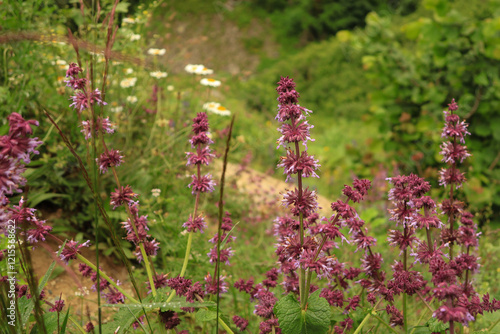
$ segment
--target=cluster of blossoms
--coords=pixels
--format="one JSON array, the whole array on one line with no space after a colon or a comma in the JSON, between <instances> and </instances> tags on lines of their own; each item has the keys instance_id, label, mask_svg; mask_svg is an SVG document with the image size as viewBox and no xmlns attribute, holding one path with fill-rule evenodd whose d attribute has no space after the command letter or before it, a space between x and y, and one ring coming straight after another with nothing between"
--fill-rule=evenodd
<instances>
[{"instance_id":1,"label":"cluster of blossoms","mask_svg":"<svg viewBox=\"0 0 500 334\"><path fill-rule=\"evenodd\" d=\"M209 240L210 243L214 244L214 246L207 255L210 259L210 263L215 264L217 261L217 244L220 240L221 244L224 243L228 245L233 242L236 238L235 236L229 236L228 234L233 227L231 216L230 212L226 212L222 222L221 230L222 234L220 239L218 233L215 233L214 237ZM228 248L220 249L220 262L230 266L229 258L234 255L234 250L231 249L231 247L226 247Z\"/></svg>"},{"instance_id":2,"label":"cluster of blossoms","mask_svg":"<svg viewBox=\"0 0 500 334\"><path fill-rule=\"evenodd\" d=\"M107 303L112 304L124 303L125 299L124 295L115 288L105 279L101 277L99 284L99 290L101 294L107 301ZM80 262L79 266L79 270L83 277L90 278L94 284L93 283L92 290L97 292L97 272L87 265ZM120 281L117 281L116 284L120 286Z\"/></svg>"},{"instance_id":3,"label":"cluster of blossoms","mask_svg":"<svg viewBox=\"0 0 500 334\"><path fill-rule=\"evenodd\" d=\"M67 86L71 88L75 91L75 95L71 97L73 103L69 106L76 109L80 115L84 110L87 110L95 105L106 105L107 103L102 100L101 92L97 88L93 91L90 91L89 86L88 87L89 81L85 77L80 77L80 73L84 71L75 63L71 63L66 73L66 78L69 79L65 81Z\"/></svg>"},{"instance_id":4,"label":"cluster of blossoms","mask_svg":"<svg viewBox=\"0 0 500 334\"><path fill-rule=\"evenodd\" d=\"M187 166L196 166L196 174L192 174L192 182L188 185L192 190L192 194L198 197L201 193L212 192L214 189L215 184L210 173L201 176L201 165L208 165L214 156L209 146L213 142L210 138L208 118L205 112L196 114L198 115L193 119L192 130L193 133L190 140L191 147L197 151L193 152L186 152ZM190 232L204 231L206 224L203 216L190 215L188 221L183 224L184 229L185 228Z\"/></svg>"},{"instance_id":5,"label":"cluster of blossoms","mask_svg":"<svg viewBox=\"0 0 500 334\"><path fill-rule=\"evenodd\" d=\"M77 64L71 63L66 73L67 81L66 79L67 86L71 88L75 91L75 95L70 98L74 101L70 106L75 108L80 116L86 110L91 118L81 122L82 131L86 140L90 140L93 135L96 139L100 134L106 133L110 134L114 133L114 124L110 122L109 117L103 118L101 117L93 118L94 112L93 106L98 105L106 105L107 103L102 100L101 93L97 88L91 93L88 79L80 76L83 71ZM108 168L120 165L123 161L123 157L119 150L109 149L105 145L104 152L96 160L101 173L106 173Z\"/></svg>"},{"instance_id":6,"label":"cluster of blossoms","mask_svg":"<svg viewBox=\"0 0 500 334\"><path fill-rule=\"evenodd\" d=\"M317 160L307 153L307 141L314 141L310 136L310 130L313 126L308 123L306 118L311 111L297 104L299 95L292 80L287 77L281 79L278 84L279 102L277 120L283 123L279 129L281 136L278 140L278 147L285 146L287 155L281 158L278 167L283 167L288 182L295 177L299 180L296 188L284 193L283 205L290 208L291 214L275 219L274 230L278 242L276 248L279 267L266 273L267 279L254 287L253 280L236 282L235 287L250 294L251 298L257 300L254 313L265 319L260 326L260 333L282 332L272 310L278 300L270 290L278 285L278 274L283 274L282 286L287 293L300 294L300 298L319 289L317 285L312 284L309 277L304 285L309 290L304 294L301 279L298 272L302 270L310 275L315 272L317 279L327 279L328 287L321 290L320 296L326 299L329 304L342 308L346 314L357 309L360 302L360 296L356 295L349 298L344 296L349 285L348 281L354 281L363 270L378 282L383 281L384 277L379 271L381 259L381 255L372 253L370 248L377 241L372 237L368 236L361 220L353 207L348 204L349 201L357 203L364 199L371 184L369 180L355 180L352 186L345 186L343 193L346 197L345 201L340 200L331 204L334 214L328 218L321 218L316 211L318 207L315 191L303 187L302 180L308 177L318 177L316 172L320 166ZM365 254L364 268L360 269L348 266L332 255L332 250L339 247L339 241L350 243L340 230L344 227L349 227L353 243L357 246L357 250L363 250ZM347 332L353 326L353 320L348 317L335 327L335 333ZM363 287L371 285L370 280L365 280ZM300 152L300 142L306 148ZM373 283L374 288L383 283Z\"/></svg>"},{"instance_id":7,"label":"cluster of blossoms","mask_svg":"<svg viewBox=\"0 0 500 334\"><path fill-rule=\"evenodd\" d=\"M19 113L13 113L8 117L9 125L9 131L7 135L0 136L0 233L6 233L6 225L9 220L14 220L17 229L21 229L27 240L31 245L40 241L45 241L45 237L53 228L46 225L46 220L39 220L35 214L36 210L25 207L25 201L22 196L17 206L9 207L10 202L7 196L22 192L21 187L26 184L26 180L22 175L25 170L24 164L30 163L30 158L31 154L39 154L36 148L43 143L37 137L33 138L30 137L33 133L32 125L37 126L40 124L35 120L25 120Z\"/></svg>"},{"instance_id":8,"label":"cluster of blossoms","mask_svg":"<svg viewBox=\"0 0 500 334\"><path fill-rule=\"evenodd\" d=\"M453 113L459 108L453 99L445 116L445 126L443 130L443 137L451 139L441 145L443 160L449 165L449 169L441 169L439 183L445 187L450 185L450 198L444 200L439 206L444 214L448 217L449 226L445 226L438 217L437 205L430 197L425 195L430 189L429 183L414 175L393 177L389 179L393 185L388 198L393 201L394 209L390 210L392 220L403 227L403 232L391 229L388 240L392 245L398 247L403 255L403 262L397 260L393 267L393 277L387 284L387 288L391 295L403 293L410 295L417 293L422 297L431 292L431 298L442 303L432 315L442 322L450 324L450 333L454 331L453 322L459 322L466 326L475 319L475 315L490 312L500 309L500 302L495 300L490 302L489 295L485 295L482 302L471 284L470 275L479 268L476 257L470 254L471 247L478 247L476 226L472 220L473 215L464 210L464 203L458 201L453 198L453 190L459 188L465 180L464 174L458 170L457 164L463 162L470 155L464 145L464 138L467 134L467 124ZM407 263L407 253L410 249L417 262L428 266L434 288L429 287L419 272L413 271ZM453 258L453 244L460 244L467 251ZM391 317L391 325L403 325L403 318L396 314ZM432 240L432 229L440 229L441 243ZM425 231L427 240L420 240L416 234L417 229ZM460 218L462 225L458 230L454 230L454 222ZM445 247L449 247L449 257L443 251ZM396 307L387 305L387 310L392 309Z\"/></svg>"},{"instance_id":9,"label":"cluster of blossoms","mask_svg":"<svg viewBox=\"0 0 500 334\"><path fill-rule=\"evenodd\" d=\"M465 136L470 135L467 130L468 124L455 113L459 108L454 98L449 105L448 111L444 111L445 123L442 134L446 141L442 143L441 148L442 161L447 163L448 168L443 168L440 172L439 183L444 187L450 186L449 197L440 204L441 211L448 217L449 226L442 229L441 236L442 243L449 246L449 261L445 261L439 257L433 257L429 263L429 268L433 275L432 280L435 286L434 296L443 303L434 313L434 316L443 322L449 322L452 329L454 321L467 325L469 321L474 320L477 314L483 314L483 312L492 312L500 309L500 301L495 300L491 301L488 294L484 295L481 301L471 282L471 275L479 269L478 258L471 254L471 250L478 247L478 240L477 225L472 221L473 215L464 209L464 204L454 198L454 189L460 188L465 180L465 174L458 169L458 165L470 156L465 145ZM454 244L460 245L465 252L454 256L453 249ZM461 221L460 227L455 231L455 221Z\"/></svg>"},{"instance_id":10,"label":"cluster of blossoms","mask_svg":"<svg viewBox=\"0 0 500 334\"><path fill-rule=\"evenodd\" d=\"M139 201L135 201L138 195L139 194L134 193L131 187L128 185L124 187L120 186L111 193L110 205L112 206L113 210L120 206L125 205L128 209L129 217L126 222L121 222L122 226L127 232L125 239L135 244L137 249L134 253L139 262L143 261L143 255L140 249L140 244L144 245L146 255L155 257L159 248L159 243L148 234L149 229L148 224L148 215L139 215Z\"/></svg>"}]
</instances>

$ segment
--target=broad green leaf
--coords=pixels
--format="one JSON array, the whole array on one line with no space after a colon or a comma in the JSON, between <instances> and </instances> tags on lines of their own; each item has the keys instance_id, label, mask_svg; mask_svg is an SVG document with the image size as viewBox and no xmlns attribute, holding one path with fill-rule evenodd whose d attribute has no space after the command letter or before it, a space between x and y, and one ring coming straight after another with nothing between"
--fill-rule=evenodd
<instances>
[{"instance_id":1,"label":"broad green leaf","mask_svg":"<svg viewBox=\"0 0 500 334\"><path fill-rule=\"evenodd\" d=\"M71 198L70 195L65 194L51 193L39 193L35 195L28 198L28 204L26 204L30 207L34 207L36 206L43 201L53 198L59 197L66 198Z\"/></svg>"},{"instance_id":2,"label":"broad green leaf","mask_svg":"<svg viewBox=\"0 0 500 334\"><path fill-rule=\"evenodd\" d=\"M58 332L57 327L58 327L58 323L57 312L47 312L43 314L43 321L45 326L46 332L47 333L56 333ZM33 334L38 334L43 333L43 330L39 328L38 324L35 324L30 333Z\"/></svg>"},{"instance_id":3,"label":"broad green leaf","mask_svg":"<svg viewBox=\"0 0 500 334\"><path fill-rule=\"evenodd\" d=\"M330 323L330 307L327 301L323 298L319 298L319 289L309 296L309 297L306 309L302 310L299 303L293 294L289 294L278 301L275 307L274 311L278 319L280 327L284 333L291 334L320 334L324 333L328 330Z\"/></svg>"},{"instance_id":4,"label":"broad green leaf","mask_svg":"<svg viewBox=\"0 0 500 334\"><path fill-rule=\"evenodd\" d=\"M437 319L433 317L427 321L426 325L428 325L430 331L433 332L440 332L445 330L449 328L449 323L443 323L441 322Z\"/></svg>"},{"instance_id":5,"label":"broad green leaf","mask_svg":"<svg viewBox=\"0 0 500 334\"><path fill-rule=\"evenodd\" d=\"M212 302L196 303L191 303L186 301L168 302L150 302L144 301L143 303L129 304L102 304L101 307L114 308L139 309L155 309L159 308L178 309L185 307L192 307L197 308L206 307L210 307L216 304Z\"/></svg>"},{"instance_id":6,"label":"broad green leaf","mask_svg":"<svg viewBox=\"0 0 500 334\"><path fill-rule=\"evenodd\" d=\"M196 320L199 322L205 322L214 320L217 318L217 314L216 311L203 309L200 309L196 314Z\"/></svg>"}]
</instances>

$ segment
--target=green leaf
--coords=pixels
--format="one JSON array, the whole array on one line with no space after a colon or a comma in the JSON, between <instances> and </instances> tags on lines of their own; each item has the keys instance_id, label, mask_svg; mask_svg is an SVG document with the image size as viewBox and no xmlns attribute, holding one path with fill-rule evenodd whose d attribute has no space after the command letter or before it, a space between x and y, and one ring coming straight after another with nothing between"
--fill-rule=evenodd
<instances>
[{"instance_id":1,"label":"green leaf","mask_svg":"<svg viewBox=\"0 0 500 334\"><path fill-rule=\"evenodd\" d=\"M162 308L175 309L179 309L185 307L192 307L196 308L207 307L211 307L215 305L215 303L211 302L195 303L191 303L186 301L166 302L150 302L144 301L143 303L127 304L102 304L101 307L114 308L139 309L155 309Z\"/></svg>"},{"instance_id":2,"label":"green leaf","mask_svg":"<svg viewBox=\"0 0 500 334\"><path fill-rule=\"evenodd\" d=\"M47 312L43 314L43 321L45 329L46 329L46 333L57 333L58 320L57 317L57 312ZM37 323L33 328L30 333L32 334L36 334L43 333L43 332L39 327Z\"/></svg>"},{"instance_id":3,"label":"green leaf","mask_svg":"<svg viewBox=\"0 0 500 334\"><path fill-rule=\"evenodd\" d=\"M330 323L330 308L328 302L323 298L319 298L319 289L309 296L309 297L306 309L302 310L299 303L294 295L290 294L284 297L277 302L274 310L279 322L280 327L284 333L291 334L319 334L324 333L328 330Z\"/></svg>"},{"instance_id":4,"label":"green leaf","mask_svg":"<svg viewBox=\"0 0 500 334\"><path fill-rule=\"evenodd\" d=\"M425 326L416 326L411 329L413 330L412 333L415 334L429 334L433 333L429 330L429 328Z\"/></svg>"},{"instance_id":5,"label":"green leaf","mask_svg":"<svg viewBox=\"0 0 500 334\"><path fill-rule=\"evenodd\" d=\"M35 195L28 198L28 204L26 204L30 207L34 207L36 206L43 201L53 198L58 197L67 198L71 198L70 195L65 194L51 193L39 193Z\"/></svg>"},{"instance_id":6,"label":"green leaf","mask_svg":"<svg viewBox=\"0 0 500 334\"><path fill-rule=\"evenodd\" d=\"M214 320L217 318L217 314L216 311L208 310L204 309L200 309L196 314L196 321L199 322L205 322Z\"/></svg>"},{"instance_id":7,"label":"green leaf","mask_svg":"<svg viewBox=\"0 0 500 334\"><path fill-rule=\"evenodd\" d=\"M59 334L65 334L66 329L67 325L67 322L69 318L69 313L70 307L68 307L66 314L63 320L63 322L61 326L61 333Z\"/></svg>"},{"instance_id":8,"label":"green leaf","mask_svg":"<svg viewBox=\"0 0 500 334\"><path fill-rule=\"evenodd\" d=\"M441 322L437 319L433 317L427 321L426 326L427 324L431 332L440 332L445 330L449 328L449 323L443 323Z\"/></svg>"},{"instance_id":9,"label":"green leaf","mask_svg":"<svg viewBox=\"0 0 500 334\"><path fill-rule=\"evenodd\" d=\"M486 72L481 72L475 76L474 77L474 82L479 85L485 86L489 86L489 80L487 75Z\"/></svg>"}]
</instances>

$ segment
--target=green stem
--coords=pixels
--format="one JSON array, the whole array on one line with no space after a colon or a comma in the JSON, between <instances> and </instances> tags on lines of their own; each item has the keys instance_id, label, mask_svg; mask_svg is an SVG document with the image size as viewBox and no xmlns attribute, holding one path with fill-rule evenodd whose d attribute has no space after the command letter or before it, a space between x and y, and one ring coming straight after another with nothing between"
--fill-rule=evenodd
<instances>
[{"instance_id":1,"label":"green stem","mask_svg":"<svg viewBox=\"0 0 500 334\"><path fill-rule=\"evenodd\" d=\"M139 244L139 245L142 256L144 261L144 265L146 269L147 274L150 284L151 290L153 297L156 297L156 288L154 284L154 280L152 274L151 267L148 259L148 255L146 253L143 242Z\"/></svg>"},{"instance_id":2,"label":"green stem","mask_svg":"<svg viewBox=\"0 0 500 334\"><path fill-rule=\"evenodd\" d=\"M193 234L194 232L192 231L190 232L189 232L186 250L185 256L183 264L180 275L180 277L183 277L186 271L189 258L190 254L190 249L192 245Z\"/></svg>"},{"instance_id":3,"label":"green stem","mask_svg":"<svg viewBox=\"0 0 500 334\"><path fill-rule=\"evenodd\" d=\"M383 320L382 318L375 314L372 314L373 317L377 319L380 323L387 327L390 331L394 333L399 334L398 332Z\"/></svg>"},{"instance_id":4,"label":"green stem","mask_svg":"<svg viewBox=\"0 0 500 334\"><path fill-rule=\"evenodd\" d=\"M183 277L186 271L190 253L190 249L192 244L193 234L195 232L189 232L188 239L185 256L183 264L180 275L180 277ZM175 296L176 295L176 291L174 290L173 289L170 295L167 300L167 303L171 301Z\"/></svg>"},{"instance_id":5,"label":"green stem","mask_svg":"<svg viewBox=\"0 0 500 334\"><path fill-rule=\"evenodd\" d=\"M422 311L422 314L418 320L416 324L418 326L426 314L427 312L425 309L423 313ZM411 334L413 334L417 328L418 327L414 327L410 333Z\"/></svg>"},{"instance_id":6,"label":"green stem","mask_svg":"<svg viewBox=\"0 0 500 334\"><path fill-rule=\"evenodd\" d=\"M114 287L131 301L134 303L139 303L136 299L129 294L114 282L110 277L100 270L98 270L96 266L80 254L78 252L77 255L76 255L78 259L79 260L84 263L90 267L95 271L99 273L99 275L107 281Z\"/></svg>"},{"instance_id":7,"label":"green stem","mask_svg":"<svg viewBox=\"0 0 500 334\"><path fill-rule=\"evenodd\" d=\"M434 311L430 305L425 301L425 299L420 292L417 292L418 295L422 301L431 312L432 314Z\"/></svg>"},{"instance_id":8,"label":"green stem","mask_svg":"<svg viewBox=\"0 0 500 334\"><path fill-rule=\"evenodd\" d=\"M376 315L376 314L375 310L378 305L382 300L383 299L379 299L379 301L374 305L373 310L368 313L357 328L356 327L356 332L355 330L354 334L358 334L362 329L366 323L369 319L371 315Z\"/></svg>"},{"instance_id":9,"label":"green stem","mask_svg":"<svg viewBox=\"0 0 500 334\"><path fill-rule=\"evenodd\" d=\"M407 294L405 293L403 293L403 321L404 321L403 325L404 333L406 334L407 332Z\"/></svg>"},{"instance_id":10,"label":"green stem","mask_svg":"<svg viewBox=\"0 0 500 334\"><path fill-rule=\"evenodd\" d=\"M226 323L219 317L218 320L219 324L226 330L228 334L234 334L234 333Z\"/></svg>"},{"instance_id":11,"label":"green stem","mask_svg":"<svg viewBox=\"0 0 500 334\"><path fill-rule=\"evenodd\" d=\"M499 323L500 323L500 315L497 320L489 327L487 332L491 332L495 326Z\"/></svg>"}]
</instances>

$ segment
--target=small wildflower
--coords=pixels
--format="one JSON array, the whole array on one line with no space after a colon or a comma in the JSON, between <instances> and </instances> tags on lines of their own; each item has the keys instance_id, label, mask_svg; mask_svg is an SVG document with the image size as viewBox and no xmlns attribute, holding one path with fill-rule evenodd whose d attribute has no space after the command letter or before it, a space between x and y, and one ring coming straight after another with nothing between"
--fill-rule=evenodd
<instances>
[{"instance_id":1,"label":"small wildflower","mask_svg":"<svg viewBox=\"0 0 500 334\"><path fill-rule=\"evenodd\" d=\"M153 197L159 197L161 192L161 190L156 188L154 189L152 189L151 192Z\"/></svg>"},{"instance_id":2,"label":"small wildflower","mask_svg":"<svg viewBox=\"0 0 500 334\"><path fill-rule=\"evenodd\" d=\"M185 71L191 74L195 74L199 71L203 69L205 67L202 65L197 65L189 64L185 66Z\"/></svg>"},{"instance_id":3,"label":"small wildflower","mask_svg":"<svg viewBox=\"0 0 500 334\"><path fill-rule=\"evenodd\" d=\"M133 78L128 78L123 80L120 82L120 86L123 88L129 88L135 86L137 79L136 77L131 77Z\"/></svg>"},{"instance_id":4,"label":"small wildflower","mask_svg":"<svg viewBox=\"0 0 500 334\"><path fill-rule=\"evenodd\" d=\"M155 71L154 72L150 72L150 76L151 76L158 79L167 77L168 76L167 72Z\"/></svg>"},{"instance_id":5,"label":"small wildflower","mask_svg":"<svg viewBox=\"0 0 500 334\"><path fill-rule=\"evenodd\" d=\"M132 34L130 37L130 41L136 41L141 39L141 35L139 34Z\"/></svg>"},{"instance_id":6,"label":"small wildflower","mask_svg":"<svg viewBox=\"0 0 500 334\"><path fill-rule=\"evenodd\" d=\"M218 87L222 84L221 83L219 80L217 80L210 78L205 78L201 79L200 83L205 86Z\"/></svg>"},{"instance_id":7,"label":"small wildflower","mask_svg":"<svg viewBox=\"0 0 500 334\"><path fill-rule=\"evenodd\" d=\"M109 167L116 166L120 166L120 165L123 161L123 156L119 155L121 154L119 150L115 150L113 149L106 152L102 153L100 157L95 159L98 164L101 172L102 174L106 173Z\"/></svg>"},{"instance_id":8,"label":"small wildflower","mask_svg":"<svg viewBox=\"0 0 500 334\"><path fill-rule=\"evenodd\" d=\"M60 255L60 257L67 265L69 260L77 258L77 254L80 248L85 247L90 247L90 239L85 242L81 244L80 245L78 241L71 240L66 243L66 244Z\"/></svg>"},{"instance_id":9,"label":"small wildflower","mask_svg":"<svg viewBox=\"0 0 500 334\"><path fill-rule=\"evenodd\" d=\"M48 312L61 312L64 306L64 300L58 299L60 300L55 301L54 306L48 310L50 311Z\"/></svg>"},{"instance_id":10,"label":"small wildflower","mask_svg":"<svg viewBox=\"0 0 500 334\"><path fill-rule=\"evenodd\" d=\"M167 50L163 49L150 48L147 53L150 55L154 55L156 56L161 55L161 56L165 54Z\"/></svg>"},{"instance_id":11,"label":"small wildflower","mask_svg":"<svg viewBox=\"0 0 500 334\"><path fill-rule=\"evenodd\" d=\"M138 100L139 99L135 96L127 96L126 101L133 104L137 102Z\"/></svg>"}]
</instances>

